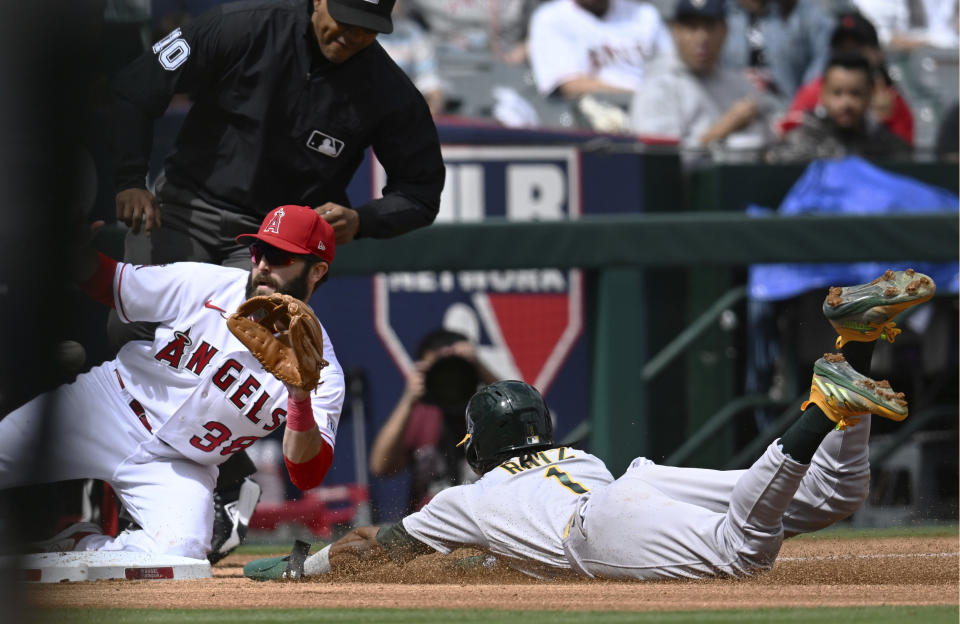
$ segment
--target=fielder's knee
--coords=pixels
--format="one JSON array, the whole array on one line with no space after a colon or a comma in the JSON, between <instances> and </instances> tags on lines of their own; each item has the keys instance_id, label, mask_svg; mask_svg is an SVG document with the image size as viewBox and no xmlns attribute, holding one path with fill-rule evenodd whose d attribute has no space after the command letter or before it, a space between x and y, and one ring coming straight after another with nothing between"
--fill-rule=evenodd
<instances>
[{"instance_id":1,"label":"fielder's knee","mask_svg":"<svg viewBox=\"0 0 960 624\"><path fill-rule=\"evenodd\" d=\"M202 540L180 540L168 546L161 554L185 557L196 559L206 559L209 548L209 542Z\"/></svg>"},{"instance_id":2,"label":"fielder's knee","mask_svg":"<svg viewBox=\"0 0 960 624\"><path fill-rule=\"evenodd\" d=\"M152 542L150 551L156 554L186 557L196 559L205 559L210 548L210 543L209 538L173 536L167 535L154 536L149 540Z\"/></svg>"}]
</instances>

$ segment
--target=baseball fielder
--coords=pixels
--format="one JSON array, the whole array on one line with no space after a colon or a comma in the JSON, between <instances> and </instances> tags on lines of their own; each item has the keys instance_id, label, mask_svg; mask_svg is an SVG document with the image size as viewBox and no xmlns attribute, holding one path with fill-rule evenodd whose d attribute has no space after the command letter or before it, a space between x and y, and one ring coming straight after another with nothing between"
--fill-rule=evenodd
<instances>
[{"instance_id":1,"label":"baseball fielder","mask_svg":"<svg viewBox=\"0 0 960 624\"><path fill-rule=\"evenodd\" d=\"M325 278L334 256L334 229L309 207L281 206L268 214L257 233L238 236L238 243L251 242L252 266L249 271L199 263L179 263L155 266L118 263L100 254L84 287L91 296L115 308L123 322L148 321L160 323L153 341L127 342L115 358L78 377L76 381L29 402L0 421L0 488L80 478L95 478L110 483L141 530L125 532L115 538L100 534L95 524L76 524L40 546L48 550L126 550L204 558L210 546L213 517L212 493L218 464L285 424L283 451L292 481L303 490L320 484L332 461L335 436L344 396L344 377L326 331L322 329L323 357L328 363L315 390L309 392L276 379L228 329L226 317L252 296L283 292L305 302ZM43 453L41 474L30 474L21 469L37 451Z\"/></svg>"},{"instance_id":2,"label":"baseball fielder","mask_svg":"<svg viewBox=\"0 0 960 624\"><path fill-rule=\"evenodd\" d=\"M520 381L497 382L475 393L466 410L467 434L463 441L467 461L482 477L475 483L443 490L418 512L389 527L360 527L309 558L297 547L290 557L257 560L246 566L245 575L260 580L317 574L366 562L403 561L434 550L445 554L460 546L476 547L532 577L553 577L565 574L624 579L694 578L716 576L744 577L771 568L785 537L823 528L855 512L866 497L869 481L868 447L871 413L897 421L907 417L907 402L884 382L876 382L857 372L840 353L827 354L815 363L810 396L799 419L747 470L723 471L660 466L638 457L616 481L601 460L583 451L553 444L551 418L542 398L534 388ZM839 347L853 340L866 350L848 349L857 358L873 348L871 342L882 336L891 341L899 331L891 320L900 310L931 298L935 287L931 279L912 271L891 272L867 285L832 289L823 309L840 334Z\"/></svg>"}]
</instances>

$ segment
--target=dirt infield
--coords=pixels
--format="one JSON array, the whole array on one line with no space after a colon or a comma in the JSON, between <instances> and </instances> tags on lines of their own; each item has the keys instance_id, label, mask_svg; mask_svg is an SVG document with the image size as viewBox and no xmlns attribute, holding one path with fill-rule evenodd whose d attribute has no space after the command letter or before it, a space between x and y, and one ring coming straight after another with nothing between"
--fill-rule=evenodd
<instances>
[{"instance_id":1,"label":"dirt infield","mask_svg":"<svg viewBox=\"0 0 960 624\"><path fill-rule=\"evenodd\" d=\"M678 610L775 607L826 607L895 605L957 605L960 598L960 564L958 537L792 540L785 543L774 571L746 581L716 580L673 582L538 582L509 571L457 572L452 565L454 557L472 553L423 557L403 573L392 567L376 574L358 575L301 582L253 582L242 577L242 565L254 556L231 556L214 568L214 579L187 581L104 581L31 586L30 603L42 607L201 608L315 608L548 609L612 611Z\"/></svg>"}]
</instances>

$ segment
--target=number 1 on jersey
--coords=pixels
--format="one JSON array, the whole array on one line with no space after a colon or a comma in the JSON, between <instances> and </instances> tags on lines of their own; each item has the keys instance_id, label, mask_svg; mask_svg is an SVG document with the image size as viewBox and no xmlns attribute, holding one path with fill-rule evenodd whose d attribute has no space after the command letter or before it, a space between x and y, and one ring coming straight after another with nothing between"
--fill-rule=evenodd
<instances>
[{"instance_id":1,"label":"number 1 on jersey","mask_svg":"<svg viewBox=\"0 0 960 624\"><path fill-rule=\"evenodd\" d=\"M568 473L559 469L555 466L551 466L544 472L544 477L548 478L552 477L557 479L559 483L574 493L578 495L586 493L588 489L578 482L571 479Z\"/></svg>"}]
</instances>

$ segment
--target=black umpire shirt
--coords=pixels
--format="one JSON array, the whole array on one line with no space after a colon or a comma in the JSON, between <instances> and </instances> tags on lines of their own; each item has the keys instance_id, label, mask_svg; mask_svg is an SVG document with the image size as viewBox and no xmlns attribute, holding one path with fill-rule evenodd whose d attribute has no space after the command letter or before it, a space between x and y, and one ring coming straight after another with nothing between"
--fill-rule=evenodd
<instances>
[{"instance_id":1,"label":"black umpire shirt","mask_svg":"<svg viewBox=\"0 0 960 624\"><path fill-rule=\"evenodd\" d=\"M391 237L431 223L437 214L444 173L437 132L426 103L412 83L376 42L341 64L330 63L319 50L310 19L313 8L311 0L261 0L220 5L169 34L118 74L113 84L115 100L116 189L144 188L153 136L153 120L163 114L175 93L190 93L194 101L164 167L168 186L176 196L197 197L221 209L262 219L273 207L293 203L317 206L329 201L349 206L345 190L370 145L388 175L382 197L355 208L359 214L358 237Z\"/></svg>"}]
</instances>

